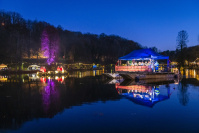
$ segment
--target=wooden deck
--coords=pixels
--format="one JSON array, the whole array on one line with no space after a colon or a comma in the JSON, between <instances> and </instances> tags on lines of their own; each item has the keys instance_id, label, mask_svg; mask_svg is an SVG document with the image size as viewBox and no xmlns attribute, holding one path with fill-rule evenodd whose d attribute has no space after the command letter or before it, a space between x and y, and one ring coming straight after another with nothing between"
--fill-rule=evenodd
<instances>
[{"instance_id":1,"label":"wooden deck","mask_svg":"<svg viewBox=\"0 0 199 133\"><path fill-rule=\"evenodd\" d=\"M174 78L178 76L177 74L169 72L119 72L119 75L123 77L125 79L163 79Z\"/></svg>"}]
</instances>

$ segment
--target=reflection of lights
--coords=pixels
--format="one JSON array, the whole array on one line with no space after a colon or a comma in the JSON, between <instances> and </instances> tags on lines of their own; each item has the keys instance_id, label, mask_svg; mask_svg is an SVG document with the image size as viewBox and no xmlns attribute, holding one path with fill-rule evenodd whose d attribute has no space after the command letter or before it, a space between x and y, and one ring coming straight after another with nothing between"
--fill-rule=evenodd
<instances>
[{"instance_id":1,"label":"reflection of lights","mask_svg":"<svg viewBox=\"0 0 199 133\"><path fill-rule=\"evenodd\" d=\"M50 80L50 77L47 78Z\"/></svg>"},{"instance_id":2,"label":"reflection of lights","mask_svg":"<svg viewBox=\"0 0 199 133\"><path fill-rule=\"evenodd\" d=\"M48 113L49 112L52 105L56 105L56 107L59 106L60 100L59 93L58 89L57 89L54 81L52 80L48 80L47 82L47 86L44 87L42 94L42 100L43 106L45 113Z\"/></svg>"},{"instance_id":3,"label":"reflection of lights","mask_svg":"<svg viewBox=\"0 0 199 133\"><path fill-rule=\"evenodd\" d=\"M188 76L188 72L190 71L186 70L185 69L185 74L187 78Z\"/></svg>"},{"instance_id":4,"label":"reflection of lights","mask_svg":"<svg viewBox=\"0 0 199 133\"><path fill-rule=\"evenodd\" d=\"M58 72L59 71L55 71L56 75Z\"/></svg>"},{"instance_id":5,"label":"reflection of lights","mask_svg":"<svg viewBox=\"0 0 199 133\"><path fill-rule=\"evenodd\" d=\"M44 83L46 82L46 78L42 77L41 79L40 77L40 81Z\"/></svg>"},{"instance_id":6,"label":"reflection of lights","mask_svg":"<svg viewBox=\"0 0 199 133\"><path fill-rule=\"evenodd\" d=\"M194 79L196 76L196 71L194 69Z\"/></svg>"},{"instance_id":7,"label":"reflection of lights","mask_svg":"<svg viewBox=\"0 0 199 133\"><path fill-rule=\"evenodd\" d=\"M99 70L97 70L96 73L96 75L99 75Z\"/></svg>"},{"instance_id":8,"label":"reflection of lights","mask_svg":"<svg viewBox=\"0 0 199 133\"><path fill-rule=\"evenodd\" d=\"M62 80L64 80L64 76L62 76Z\"/></svg>"},{"instance_id":9,"label":"reflection of lights","mask_svg":"<svg viewBox=\"0 0 199 133\"><path fill-rule=\"evenodd\" d=\"M23 81L24 83L24 78Z\"/></svg>"},{"instance_id":10,"label":"reflection of lights","mask_svg":"<svg viewBox=\"0 0 199 133\"><path fill-rule=\"evenodd\" d=\"M58 76L56 76L55 78L57 81L58 77Z\"/></svg>"},{"instance_id":11,"label":"reflection of lights","mask_svg":"<svg viewBox=\"0 0 199 133\"><path fill-rule=\"evenodd\" d=\"M83 73L79 72L79 78L82 78L82 74Z\"/></svg>"}]
</instances>

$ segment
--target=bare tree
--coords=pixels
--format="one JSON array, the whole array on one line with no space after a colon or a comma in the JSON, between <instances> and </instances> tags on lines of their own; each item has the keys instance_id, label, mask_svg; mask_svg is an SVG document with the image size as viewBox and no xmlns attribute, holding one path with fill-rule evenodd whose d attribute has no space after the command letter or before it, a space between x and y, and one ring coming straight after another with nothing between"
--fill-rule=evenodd
<instances>
[{"instance_id":1,"label":"bare tree","mask_svg":"<svg viewBox=\"0 0 199 133\"><path fill-rule=\"evenodd\" d=\"M177 47L176 50L178 53L178 59L179 67L184 66L185 54L186 56L185 52L186 54L185 48L187 48L188 37L188 33L184 30L183 30L179 32L178 31L177 41L176 39L177 43Z\"/></svg>"},{"instance_id":2,"label":"bare tree","mask_svg":"<svg viewBox=\"0 0 199 133\"><path fill-rule=\"evenodd\" d=\"M188 38L188 34L185 30L181 30L183 31L178 32L177 41L177 49L181 51L185 48L187 47Z\"/></svg>"}]
</instances>

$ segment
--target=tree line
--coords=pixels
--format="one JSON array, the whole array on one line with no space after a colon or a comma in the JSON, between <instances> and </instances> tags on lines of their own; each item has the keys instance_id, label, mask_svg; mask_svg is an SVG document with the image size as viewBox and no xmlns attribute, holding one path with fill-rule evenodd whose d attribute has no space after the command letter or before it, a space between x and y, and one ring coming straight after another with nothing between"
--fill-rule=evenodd
<instances>
[{"instance_id":1,"label":"tree line","mask_svg":"<svg viewBox=\"0 0 199 133\"><path fill-rule=\"evenodd\" d=\"M81 62L84 63L95 63L106 64L115 63L119 57L126 55L132 51L137 49L146 48L136 42L114 35L107 35L103 33L99 35L93 34L88 33L84 34L80 32L74 32L67 30L63 29L60 25L56 27L44 21L30 20L26 20L18 13L14 12L10 12L0 11L0 63L18 63L20 66L24 60L29 60L34 59L39 60L45 58L45 52L43 51L46 47L42 46L45 31L48 31L49 41L52 42L56 42L56 46L52 45L52 52L55 48L58 50L48 54L50 56L52 55L56 62L71 63ZM178 33L176 41L177 42L177 46L175 51L168 51L160 52L156 47L152 47L153 50L167 56L169 56L171 61L177 61L183 67L185 59L189 62L194 61L198 56L199 46L187 47L188 37L188 33L183 30Z\"/></svg>"},{"instance_id":2,"label":"tree line","mask_svg":"<svg viewBox=\"0 0 199 133\"><path fill-rule=\"evenodd\" d=\"M99 35L87 33L83 34L80 32L72 32L64 29L60 26L56 27L48 23L43 21L31 20L26 20L18 13L14 12L10 12L0 11L0 63L17 63L21 64L25 59L42 59L44 56L41 45L42 41L42 34L44 30L48 29L52 29L52 31L56 31L56 36L58 33L58 40L59 44L57 44L59 48L55 58L57 62L61 61L64 63L73 63L77 62L90 63L97 63L106 64L115 63L119 57L123 56L134 50L138 49L143 48L140 44L131 40L128 40L119 36L113 35L107 35L103 33Z\"/></svg>"},{"instance_id":3,"label":"tree line","mask_svg":"<svg viewBox=\"0 0 199 133\"><path fill-rule=\"evenodd\" d=\"M188 63L195 61L198 57L199 59L199 52L198 54L199 49L199 45L194 46L190 47L187 47L188 41L189 41L188 39L189 35L188 37L188 32L184 30L182 30L178 32L176 39L176 50L172 51L169 51L169 50L161 52L161 54L168 56L169 56L170 60L173 61L178 62L178 67L185 67L185 65L191 65ZM187 61L187 63L184 62Z\"/></svg>"}]
</instances>

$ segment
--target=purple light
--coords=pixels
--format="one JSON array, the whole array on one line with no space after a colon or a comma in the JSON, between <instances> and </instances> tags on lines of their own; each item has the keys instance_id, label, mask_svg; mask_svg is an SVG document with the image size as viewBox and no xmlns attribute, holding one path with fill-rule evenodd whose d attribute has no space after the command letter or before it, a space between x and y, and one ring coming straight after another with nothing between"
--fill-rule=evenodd
<instances>
[{"instance_id":1,"label":"purple light","mask_svg":"<svg viewBox=\"0 0 199 133\"><path fill-rule=\"evenodd\" d=\"M42 34L41 40L41 44L42 48L40 49L45 53L43 53L46 58L49 58L49 38L46 30L44 30Z\"/></svg>"},{"instance_id":2,"label":"purple light","mask_svg":"<svg viewBox=\"0 0 199 133\"><path fill-rule=\"evenodd\" d=\"M55 60L57 53L58 55L59 41L59 37L57 31L54 27L50 26L48 26L43 32L41 38L41 50L42 50L44 55L47 59L47 61L48 65L52 64Z\"/></svg>"},{"instance_id":3,"label":"purple light","mask_svg":"<svg viewBox=\"0 0 199 133\"><path fill-rule=\"evenodd\" d=\"M50 108L59 108L60 102L60 95L58 89L57 89L54 81L53 80L49 80L47 81L47 85L44 89L42 93L43 106L44 110L45 113L48 114L50 110Z\"/></svg>"}]
</instances>

